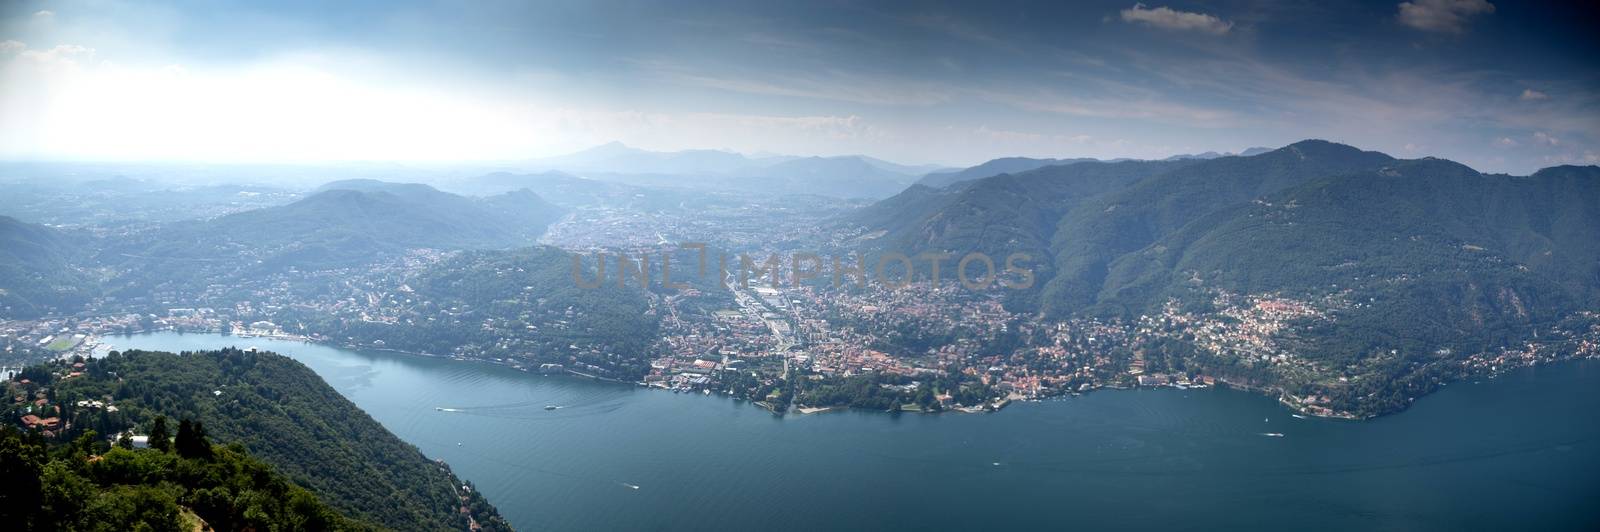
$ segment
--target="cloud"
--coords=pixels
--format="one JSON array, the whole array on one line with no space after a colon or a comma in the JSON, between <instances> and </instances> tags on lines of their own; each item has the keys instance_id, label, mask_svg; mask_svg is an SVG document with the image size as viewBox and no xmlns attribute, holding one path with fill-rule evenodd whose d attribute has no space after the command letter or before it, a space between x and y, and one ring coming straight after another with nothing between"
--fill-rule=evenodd
<instances>
[{"instance_id":1,"label":"cloud","mask_svg":"<svg viewBox=\"0 0 1600 532\"><path fill-rule=\"evenodd\" d=\"M1579 164L1592 165L1600 163L1600 154L1592 150L1584 150L1582 154L1567 153L1546 155L1541 159L1547 164L1559 165L1562 164Z\"/></svg>"},{"instance_id":2,"label":"cloud","mask_svg":"<svg viewBox=\"0 0 1600 532\"><path fill-rule=\"evenodd\" d=\"M1486 0L1417 0L1413 2L1403 2L1398 5L1398 20L1403 24L1424 31L1448 33L1461 33L1468 19L1479 14L1494 13L1495 7Z\"/></svg>"},{"instance_id":3,"label":"cloud","mask_svg":"<svg viewBox=\"0 0 1600 532\"><path fill-rule=\"evenodd\" d=\"M1124 22L1141 24L1164 29L1187 31L1197 31L1214 35L1225 35L1231 30L1233 23L1208 14L1175 10L1167 7L1146 8L1141 2L1121 11L1120 16Z\"/></svg>"},{"instance_id":4,"label":"cloud","mask_svg":"<svg viewBox=\"0 0 1600 532\"><path fill-rule=\"evenodd\" d=\"M1507 148L1515 147L1519 145L1517 141L1509 137L1499 137L1494 141L1494 145L1498 147Z\"/></svg>"},{"instance_id":5,"label":"cloud","mask_svg":"<svg viewBox=\"0 0 1600 532\"><path fill-rule=\"evenodd\" d=\"M24 43L13 40L0 41L0 53L5 55L16 54L17 60L30 62L43 65L76 66L80 59L91 59L95 53L94 49L79 45L67 44L58 45L49 49L31 49Z\"/></svg>"},{"instance_id":6,"label":"cloud","mask_svg":"<svg viewBox=\"0 0 1600 532\"><path fill-rule=\"evenodd\" d=\"M925 14L911 17L905 21L914 26L943 33L947 35L980 44L1002 49L1015 50L1015 45L1003 38L988 32L979 27L959 19L944 15L929 15Z\"/></svg>"},{"instance_id":7,"label":"cloud","mask_svg":"<svg viewBox=\"0 0 1600 532\"><path fill-rule=\"evenodd\" d=\"M1558 146L1561 144L1561 140L1544 132L1541 131L1533 133L1533 137L1536 142L1553 146Z\"/></svg>"},{"instance_id":8,"label":"cloud","mask_svg":"<svg viewBox=\"0 0 1600 532\"><path fill-rule=\"evenodd\" d=\"M1549 97L1546 93L1532 89L1525 89L1521 94L1519 98L1525 101L1532 101L1549 99Z\"/></svg>"},{"instance_id":9,"label":"cloud","mask_svg":"<svg viewBox=\"0 0 1600 532\"><path fill-rule=\"evenodd\" d=\"M37 12L32 15L36 18L41 19L49 19L54 17L54 12L47 10L42 10Z\"/></svg>"}]
</instances>

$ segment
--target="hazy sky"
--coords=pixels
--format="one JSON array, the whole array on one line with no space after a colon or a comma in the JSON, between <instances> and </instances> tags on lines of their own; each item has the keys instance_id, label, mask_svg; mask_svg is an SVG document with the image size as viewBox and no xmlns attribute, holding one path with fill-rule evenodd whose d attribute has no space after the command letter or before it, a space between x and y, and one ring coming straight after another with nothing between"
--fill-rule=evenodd
<instances>
[{"instance_id":1,"label":"hazy sky","mask_svg":"<svg viewBox=\"0 0 1600 532\"><path fill-rule=\"evenodd\" d=\"M832 2L409 2L0 1L0 157L11 159L262 161L519 159L559 154L614 140L649 149L708 148L807 155L861 153L908 163L970 164L998 156L1139 157L1281 145L1304 138L1325 138L1406 157L1441 156L1485 170L1521 173L1560 163L1600 164L1600 19L1593 8L1472 0L1413 0L1409 2Z\"/></svg>"}]
</instances>

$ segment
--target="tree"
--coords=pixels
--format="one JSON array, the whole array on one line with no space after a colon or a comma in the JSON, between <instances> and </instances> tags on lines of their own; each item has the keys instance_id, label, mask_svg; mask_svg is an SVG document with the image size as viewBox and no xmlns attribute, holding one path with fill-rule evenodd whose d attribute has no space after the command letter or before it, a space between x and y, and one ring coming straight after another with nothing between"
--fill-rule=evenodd
<instances>
[{"instance_id":1,"label":"tree","mask_svg":"<svg viewBox=\"0 0 1600 532\"><path fill-rule=\"evenodd\" d=\"M174 439L174 443L173 448L180 456L189 457L193 449L193 430L190 420L181 418Z\"/></svg>"},{"instance_id":2,"label":"tree","mask_svg":"<svg viewBox=\"0 0 1600 532\"><path fill-rule=\"evenodd\" d=\"M28 441L9 424L0 425L0 479L7 479L0 483L0 520L9 523L21 523L23 529L28 529L28 517L41 503L42 470L48 458L43 445Z\"/></svg>"},{"instance_id":3,"label":"tree","mask_svg":"<svg viewBox=\"0 0 1600 532\"><path fill-rule=\"evenodd\" d=\"M131 431L125 431L120 433L116 443L116 447L130 450L134 448L132 439L131 438Z\"/></svg>"},{"instance_id":4,"label":"tree","mask_svg":"<svg viewBox=\"0 0 1600 532\"><path fill-rule=\"evenodd\" d=\"M210 457L212 449L207 434L203 425L200 421L196 420L193 424L195 438L201 457Z\"/></svg>"},{"instance_id":5,"label":"tree","mask_svg":"<svg viewBox=\"0 0 1600 532\"><path fill-rule=\"evenodd\" d=\"M86 458L97 453L99 440L98 433L93 430L86 430L77 438L73 442L71 448L71 455L78 458Z\"/></svg>"},{"instance_id":6,"label":"tree","mask_svg":"<svg viewBox=\"0 0 1600 532\"><path fill-rule=\"evenodd\" d=\"M174 446L177 453L184 458L208 458L211 454L210 444L206 439L203 427L199 421L192 422L186 418L179 423Z\"/></svg>"},{"instance_id":7,"label":"tree","mask_svg":"<svg viewBox=\"0 0 1600 532\"><path fill-rule=\"evenodd\" d=\"M167 428L167 424L165 416L157 416L154 421L148 438L150 448L165 452L170 450L170 443Z\"/></svg>"}]
</instances>

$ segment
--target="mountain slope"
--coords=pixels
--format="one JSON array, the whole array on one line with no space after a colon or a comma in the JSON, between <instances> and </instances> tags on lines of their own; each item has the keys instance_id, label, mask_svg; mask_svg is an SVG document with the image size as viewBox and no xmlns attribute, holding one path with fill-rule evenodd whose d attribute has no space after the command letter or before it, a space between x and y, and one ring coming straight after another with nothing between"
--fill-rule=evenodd
<instances>
[{"instance_id":1,"label":"mountain slope","mask_svg":"<svg viewBox=\"0 0 1600 532\"><path fill-rule=\"evenodd\" d=\"M1082 201L1122 188L1150 176L1186 166L1192 162L1123 161L1114 163L1092 162L1047 166L1016 174L1003 174L939 189L916 185L896 196L859 210L845 220L868 230L861 244L866 249L901 252L911 257L926 251L953 253L957 257L973 252L987 253L998 263L1013 252L1030 254L1036 275L1050 272L1050 243L1060 217Z\"/></svg>"},{"instance_id":2,"label":"mountain slope","mask_svg":"<svg viewBox=\"0 0 1600 532\"><path fill-rule=\"evenodd\" d=\"M532 243L562 211L525 189L486 198L470 198L442 192L425 185L358 180L331 183L309 196L288 205L243 212L205 221L175 224L116 242L101 253L101 260L118 265L140 265L159 273L180 274L146 280L158 284L174 278L215 278L239 272L261 274L293 268L310 269L352 266L412 248L459 249L507 248ZM138 282L136 277L118 282Z\"/></svg>"},{"instance_id":3,"label":"mountain slope","mask_svg":"<svg viewBox=\"0 0 1600 532\"><path fill-rule=\"evenodd\" d=\"M71 265L75 258L86 254L82 249L89 241L48 227L23 222L6 216L0 216L0 317L31 317L53 310L74 308L89 298L88 286L93 284L89 278Z\"/></svg>"},{"instance_id":4,"label":"mountain slope","mask_svg":"<svg viewBox=\"0 0 1600 532\"><path fill-rule=\"evenodd\" d=\"M200 421L217 443L242 445L251 453L346 514L398 530L466 530L470 519L486 526L504 524L496 512L471 490L467 501L457 494L462 482L442 464L430 460L413 447L393 435L304 366L282 355L232 350L177 354L159 352L129 351L88 362L83 375L56 383L55 396L70 406L77 399L106 399L119 406L119 411L84 410L69 412L76 428L115 434L133 423L145 428L156 415Z\"/></svg>"},{"instance_id":5,"label":"mountain slope","mask_svg":"<svg viewBox=\"0 0 1600 532\"><path fill-rule=\"evenodd\" d=\"M506 172L497 172L461 181L449 188L465 193L479 195L494 195L526 189L539 191L540 197L562 206L580 206L602 204L617 197L630 196L638 192L640 188L624 184L593 179L582 178L560 171L523 174Z\"/></svg>"},{"instance_id":6,"label":"mountain slope","mask_svg":"<svg viewBox=\"0 0 1600 532\"><path fill-rule=\"evenodd\" d=\"M750 185L762 190L794 194L811 194L842 198L881 198L890 196L903 190L913 179L912 174L893 171L860 157L847 156L843 157L808 157L782 162L754 172Z\"/></svg>"},{"instance_id":7,"label":"mountain slope","mask_svg":"<svg viewBox=\"0 0 1600 532\"><path fill-rule=\"evenodd\" d=\"M486 359L493 358L533 368L550 363L610 378L634 380L649 370L649 348L658 324L643 287L632 277L619 287L617 256L610 255L604 284L593 286L597 255L574 256L557 248L542 247L468 252L422 270L410 278L389 280L375 289L402 296L389 300L383 313L394 317L393 321L352 319L315 312L294 317L310 331L364 345L374 344L403 351ZM582 262L585 286L579 286L574 278L574 258Z\"/></svg>"},{"instance_id":8,"label":"mountain slope","mask_svg":"<svg viewBox=\"0 0 1600 532\"><path fill-rule=\"evenodd\" d=\"M1593 167L1549 170L1529 177L1486 176L1453 162L1437 160L1398 161L1377 170L1320 179L1196 221L1141 250L1113 260L1100 302L1133 309L1148 308L1166 297L1184 292L1193 279L1241 293L1272 291L1306 294L1368 286L1373 279L1406 278L1403 283L1384 283L1389 287L1440 282L1464 287L1457 300L1435 300L1422 305L1462 330L1482 328L1498 314L1513 309L1523 323L1554 320L1583 300L1594 301L1600 277L1600 207L1600 177Z\"/></svg>"},{"instance_id":9,"label":"mountain slope","mask_svg":"<svg viewBox=\"0 0 1600 532\"><path fill-rule=\"evenodd\" d=\"M1046 166L1072 164L1082 162L1096 162L1097 160L1089 158L1063 159L1038 159L1022 157L1009 157L991 160L976 166L963 169L928 173L915 183L934 188L942 188L955 183L979 179L1006 173L1019 173Z\"/></svg>"},{"instance_id":10,"label":"mountain slope","mask_svg":"<svg viewBox=\"0 0 1600 532\"><path fill-rule=\"evenodd\" d=\"M900 191L922 174L937 167L926 165L904 165L865 156L801 157L786 156L748 157L739 153L711 150L691 150L671 152L657 152L637 149L614 142L569 155L538 160L531 163L534 168L578 173L584 177L635 185L782 194L808 194L846 199L886 197Z\"/></svg>"},{"instance_id":11,"label":"mountain slope","mask_svg":"<svg viewBox=\"0 0 1600 532\"><path fill-rule=\"evenodd\" d=\"M1389 156L1324 141L1305 140L1268 153L1249 157L1225 157L1191 162L1188 166L1146 178L1131 186L1078 205L1060 220L1051 243L1057 273L1045 286L1043 310L1058 316L1080 311L1100 301L1110 263L1125 254L1139 250L1191 222L1240 204L1320 177L1372 169L1394 161Z\"/></svg>"},{"instance_id":12,"label":"mountain slope","mask_svg":"<svg viewBox=\"0 0 1600 532\"><path fill-rule=\"evenodd\" d=\"M1164 301L1177 300L1186 308L1210 309L1197 314L1180 311L1181 322L1208 321L1207 314L1239 312L1238 301L1257 301L1254 311L1311 308L1310 317L1290 319L1287 329L1266 335L1284 346L1281 361L1242 358L1223 349L1182 366L1246 378L1300 397L1317 397L1318 405L1363 416L1393 411L1473 366L1489 372L1505 357L1561 356L1572 331L1585 329L1585 314L1600 304L1600 167L1557 167L1525 177L1486 175L1447 160L1395 161L1372 170L1325 177L1202 217L1111 263L1096 305L1126 312L1156 312Z\"/></svg>"},{"instance_id":13,"label":"mountain slope","mask_svg":"<svg viewBox=\"0 0 1600 532\"><path fill-rule=\"evenodd\" d=\"M0 509L0 520L23 530L97 530L111 528L134 530L179 530L197 528L200 523L218 530L376 530L376 526L346 519L310 493L237 447L206 445L207 452L187 454L153 449L108 448L109 444L95 437L51 446L45 439L21 434L8 424L0 428L0 462L7 464L7 488Z\"/></svg>"}]
</instances>

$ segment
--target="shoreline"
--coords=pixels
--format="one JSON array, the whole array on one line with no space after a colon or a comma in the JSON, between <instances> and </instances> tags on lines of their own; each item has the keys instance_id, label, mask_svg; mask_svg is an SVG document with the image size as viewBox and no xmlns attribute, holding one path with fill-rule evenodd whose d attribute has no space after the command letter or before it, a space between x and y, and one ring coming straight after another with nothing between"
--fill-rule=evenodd
<instances>
[{"instance_id":1,"label":"shoreline","mask_svg":"<svg viewBox=\"0 0 1600 532\"><path fill-rule=\"evenodd\" d=\"M112 336L92 335L83 342L96 341L96 348L111 345L105 352L117 350L115 346L99 340L112 338L163 333L230 336L242 339L259 338L276 341L289 341L353 351L377 352L481 364L506 368L529 374L551 376L565 376L620 385L651 387L643 382L632 382L589 374L566 368L559 373L542 373L515 363L485 359L465 358L404 350L395 348L357 345L318 339L310 336L287 334L259 335L237 335L216 331L183 331L175 329L160 329ZM1405 412L1409 407L1386 413L1363 416L1341 411L1320 413L1291 400L1292 395L1275 386L1263 387L1231 382L1220 377L1216 384L1207 388L1226 388L1272 399L1291 413L1311 418L1350 421L1365 421ZM1171 385L1122 387L1110 385L1100 385L1078 392L1071 392L1028 398L999 398L986 404L972 407L953 406L936 411L920 410L900 411L924 414L963 413L997 413L1013 401L1041 402L1045 400L1075 397L1102 390L1121 390L1126 391L1170 389L1176 391L1205 388L1186 387L1181 389ZM764 400L754 400L717 392L709 394L748 400L778 416L792 411L804 416L836 411L863 410L884 413L892 412L855 408L848 405L802 406L792 405L780 412ZM1479 379L1494 379L1512 370L1536 367L1563 362L1600 359L1600 356L1574 356L1548 361L1540 361L1522 366L1502 368L1498 371L1473 377ZM1433 391L1412 399L1411 403L1436 392L1437 388ZM1464 378L1443 383L1464 382L1470 379Z\"/></svg>"}]
</instances>

